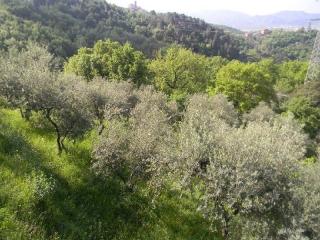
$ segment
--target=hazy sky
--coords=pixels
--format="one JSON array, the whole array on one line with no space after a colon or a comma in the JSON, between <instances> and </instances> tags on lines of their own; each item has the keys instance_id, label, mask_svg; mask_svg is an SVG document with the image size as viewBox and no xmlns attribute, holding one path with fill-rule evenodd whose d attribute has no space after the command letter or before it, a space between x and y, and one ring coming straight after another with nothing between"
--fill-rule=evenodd
<instances>
[{"instance_id":1,"label":"hazy sky","mask_svg":"<svg viewBox=\"0 0 320 240\"><path fill-rule=\"evenodd\" d=\"M159 12L171 12L173 11L181 13L191 13L204 10L227 10L238 11L250 14L251 15L262 14L266 14L273 13L284 10L297 10L309 12L313 12L320 13L320 0L137 0L139 6L147 10L155 10ZM126 7L135 0L107 0L107 2L115 4L124 7Z\"/></svg>"}]
</instances>

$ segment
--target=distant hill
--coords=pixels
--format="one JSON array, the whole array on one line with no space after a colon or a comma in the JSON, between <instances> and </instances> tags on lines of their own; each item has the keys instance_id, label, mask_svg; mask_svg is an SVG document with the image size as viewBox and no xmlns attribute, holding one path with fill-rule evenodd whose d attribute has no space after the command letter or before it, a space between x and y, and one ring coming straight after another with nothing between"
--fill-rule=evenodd
<instances>
[{"instance_id":1,"label":"distant hill","mask_svg":"<svg viewBox=\"0 0 320 240\"><path fill-rule=\"evenodd\" d=\"M264 28L295 28L308 27L310 19L320 18L320 14L314 14L308 13L301 11L284 11L269 15L263 15L251 16L243 13L231 11L201 11L193 14L193 16L201 18L210 23L224 25L243 30L256 30Z\"/></svg>"},{"instance_id":2,"label":"distant hill","mask_svg":"<svg viewBox=\"0 0 320 240\"><path fill-rule=\"evenodd\" d=\"M49 50L62 58L66 58L75 53L79 47L91 47L97 40L109 38L123 43L127 41L131 42L134 47L142 51L148 56L152 56L159 48L174 44L179 44L196 52L210 56L218 55L231 59L241 59L241 44L238 37L233 34L231 28L224 29L199 19L176 13L168 13L162 14L140 10L134 11L109 4L104 0L0 0L0 49L5 49L9 46L14 45L24 46L25 41L30 40L39 42L49 46Z\"/></svg>"}]
</instances>

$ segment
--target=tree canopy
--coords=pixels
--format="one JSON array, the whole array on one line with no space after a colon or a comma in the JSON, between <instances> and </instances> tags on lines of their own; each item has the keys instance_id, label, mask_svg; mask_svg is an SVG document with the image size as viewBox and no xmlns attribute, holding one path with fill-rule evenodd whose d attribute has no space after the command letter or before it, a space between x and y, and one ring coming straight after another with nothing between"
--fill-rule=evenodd
<instances>
[{"instance_id":1,"label":"tree canopy","mask_svg":"<svg viewBox=\"0 0 320 240\"><path fill-rule=\"evenodd\" d=\"M63 65L65 70L61 72L61 61L44 46L32 43L12 47L6 46L0 54L0 178L5 184L0 184L0 239L156 239L222 239L226 240L251 239L318 239L320 214L319 160L320 98L318 80L302 85L308 64L300 61L287 61L280 63L270 58L255 62L230 61L220 56L208 57L176 44L160 50L155 58L149 60L129 43L122 44L109 39L99 41L92 47L83 47ZM20 14L27 14L24 4L40 12L25 17L33 18L48 11L49 17L58 2L60 7L80 6L77 13L81 15L82 4L88 7L89 1L34 0L12 8ZM95 26L95 16L90 16L87 25ZM146 26L134 30L148 35ZM108 6L102 1L95 1L96 6ZM174 28L166 38L175 37ZM129 15L145 15L130 11ZM175 21L179 21L179 15L173 14ZM61 25L62 29L68 30L68 25ZM48 26L55 19L48 18ZM52 151L56 145L58 151Z\"/></svg>"},{"instance_id":2,"label":"tree canopy","mask_svg":"<svg viewBox=\"0 0 320 240\"><path fill-rule=\"evenodd\" d=\"M221 28L209 24L199 19L193 18L182 14L172 13L163 14L143 11L133 12L108 3L102 0L88 0L84 1L76 0L48 0L40 1L18 0L1 0L0 4L0 8L4 9L5 21L4 25L5 33L1 38L5 45L0 47L2 48L15 43L23 47L26 40L31 40L46 44L51 52L60 57L65 59L75 53L78 48L85 47L92 47L96 41L103 39L110 39L124 43L128 41L136 48L142 51L148 56L153 56L160 48L174 43L178 43L199 53L207 55L220 55L227 58L244 58L240 51L240 44L237 38L226 32ZM11 26L15 27L14 31L10 31Z\"/></svg>"},{"instance_id":3,"label":"tree canopy","mask_svg":"<svg viewBox=\"0 0 320 240\"><path fill-rule=\"evenodd\" d=\"M214 70L213 61L206 57L205 56L196 54L191 51L177 46L174 46L162 52L159 53L155 60L151 61L149 68L154 78L153 82L156 88L164 92L169 95L176 96L205 91L209 83L214 81ZM219 67L218 65L214 67Z\"/></svg>"},{"instance_id":4,"label":"tree canopy","mask_svg":"<svg viewBox=\"0 0 320 240\"><path fill-rule=\"evenodd\" d=\"M73 73L77 75L85 77L87 80L91 80L94 76L98 76L115 81L132 80L135 84L140 85L147 82L147 71L146 60L144 56L141 52L137 51L128 43L121 45L120 43L109 40L104 41L98 41L93 48L80 48L77 54L71 57L65 65L64 68L66 73Z\"/></svg>"},{"instance_id":5,"label":"tree canopy","mask_svg":"<svg viewBox=\"0 0 320 240\"><path fill-rule=\"evenodd\" d=\"M255 63L242 63L238 61L233 61L221 68L217 75L216 83L214 88L209 91L213 94L216 93L222 93L226 95L230 101L232 101L237 108L242 112L247 111L258 105L262 101L269 102L275 99L275 93L273 89L272 81L271 77L267 72L263 71L263 69L259 64Z\"/></svg>"}]
</instances>

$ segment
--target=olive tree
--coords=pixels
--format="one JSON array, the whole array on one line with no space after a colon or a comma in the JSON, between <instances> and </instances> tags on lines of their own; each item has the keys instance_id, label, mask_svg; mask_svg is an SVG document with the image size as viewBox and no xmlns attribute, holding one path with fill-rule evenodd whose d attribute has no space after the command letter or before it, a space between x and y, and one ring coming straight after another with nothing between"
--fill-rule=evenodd
<instances>
[{"instance_id":1,"label":"olive tree","mask_svg":"<svg viewBox=\"0 0 320 240\"><path fill-rule=\"evenodd\" d=\"M298 124L291 119L279 118L272 123L264 122L250 122L247 127L235 128L217 116L208 106L199 104L198 107L187 108L184 120L181 124L178 143L179 153L176 158L175 168L181 176L182 184L194 183L195 178L202 182L203 190L202 200L199 208L212 223L225 239L277 239L283 230L293 228L293 217L299 209L295 203L294 187L298 186L301 182L297 175L300 165L299 161L303 158L306 151L306 138Z\"/></svg>"},{"instance_id":2,"label":"olive tree","mask_svg":"<svg viewBox=\"0 0 320 240\"><path fill-rule=\"evenodd\" d=\"M14 54L18 55L17 53L13 53L13 50L8 53L1 52L0 65L0 93L3 98L13 107L18 107L24 103L23 91L24 87L22 82L20 78L22 74L19 72L22 68L18 68L16 63Z\"/></svg>"},{"instance_id":3,"label":"olive tree","mask_svg":"<svg viewBox=\"0 0 320 240\"><path fill-rule=\"evenodd\" d=\"M183 185L189 185L192 181L192 176L196 175L198 176L206 172L207 165L209 164L212 151L217 144L224 135L231 131L232 127L238 124L237 117L237 113L231 103L229 103L223 95L218 95L214 97L207 97L209 96L199 94L193 96L189 99L186 111L184 115L183 120L180 124L180 130L178 134L178 142L177 146L178 150L177 161L173 161L172 163L177 170L183 180Z\"/></svg>"},{"instance_id":4,"label":"olive tree","mask_svg":"<svg viewBox=\"0 0 320 240\"><path fill-rule=\"evenodd\" d=\"M269 122L273 120L276 116L276 114L269 105L264 102L260 102L259 105L258 105L248 113L244 114L243 116L243 120L245 123L248 122L262 121Z\"/></svg>"},{"instance_id":5,"label":"olive tree","mask_svg":"<svg viewBox=\"0 0 320 240\"><path fill-rule=\"evenodd\" d=\"M43 115L50 123L56 132L58 151L60 155L64 149L65 151L64 140L67 138L76 138L82 136L87 130L91 128L93 119L90 111L89 110L89 103L85 93L87 87L86 83L77 77L71 75L67 76L63 75L59 75L57 79L53 80L52 87L42 88L34 94L35 100L34 109L43 113Z\"/></svg>"},{"instance_id":6,"label":"olive tree","mask_svg":"<svg viewBox=\"0 0 320 240\"><path fill-rule=\"evenodd\" d=\"M54 58L47 50L46 48L30 43L25 50L19 52L14 49L9 49L8 53L3 53L1 59L0 58L1 64L0 69L1 73L0 80L0 93L8 102L11 106L20 108L23 117L27 117L26 113L30 113L30 105L33 100L32 94L34 85L37 86L37 84L32 84L39 82L48 82L50 78L53 78L52 68L54 68L53 62Z\"/></svg>"},{"instance_id":7,"label":"olive tree","mask_svg":"<svg viewBox=\"0 0 320 240\"><path fill-rule=\"evenodd\" d=\"M218 222L222 229L222 235L227 239L247 239L251 237L259 238L274 239L278 238L282 235L281 231L293 228L293 219L299 209L294 197L294 186L301 184L300 180L297 176L300 165L299 161L303 158L306 151L306 138L297 124L293 124L287 120L280 119L272 125L264 122L251 123L245 128L235 129L225 136L213 153L205 180L206 186L202 208L206 215L211 219Z\"/></svg>"},{"instance_id":8,"label":"olive tree","mask_svg":"<svg viewBox=\"0 0 320 240\"><path fill-rule=\"evenodd\" d=\"M92 153L93 157L92 169L96 174L104 177L105 178L117 176L124 182L126 182L128 173L126 169L127 160L128 154L128 149L129 141L128 134L130 130L128 125L126 121L119 121L118 119L114 119L109 121L107 129L102 133L94 147L94 149Z\"/></svg>"},{"instance_id":9,"label":"olive tree","mask_svg":"<svg viewBox=\"0 0 320 240\"><path fill-rule=\"evenodd\" d=\"M232 126L238 125L238 113L231 102L228 101L227 97L221 94L218 94L214 96L208 96L204 94L195 94L188 99L187 106L186 116L195 115L205 115L207 114L215 118L222 120L229 125Z\"/></svg>"},{"instance_id":10,"label":"olive tree","mask_svg":"<svg viewBox=\"0 0 320 240\"><path fill-rule=\"evenodd\" d=\"M127 116L130 112L134 105L136 101L136 98L133 93L133 85L129 82L113 82L107 81L101 78L95 78L89 82L86 90L89 103L90 109L95 117L99 123L99 136L105 128L104 122L113 118L117 116Z\"/></svg>"},{"instance_id":11,"label":"olive tree","mask_svg":"<svg viewBox=\"0 0 320 240\"><path fill-rule=\"evenodd\" d=\"M141 89L137 92L138 102L132 113L132 117L130 121L132 128L131 142L129 146L130 156L134 163L131 173L132 182L135 178L149 180L150 183L157 185L161 182L163 171L168 165L170 151L169 149L174 146L173 129L172 123L177 115L177 107L175 103L168 103L166 97L163 93L157 92L150 85Z\"/></svg>"},{"instance_id":12,"label":"olive tree","mask_svg":"<svg viewBox=\"0 0 320 240\"><path fill-rule=\"evenodd\" d=\"M313 164L309 164L305 166L302 173L304 182L303 186L298 189L297 192L298 196L303 200L303 209L304 211L302 217L298 223L301 230L301 234L309 239L320 239L320 224L319 226L320 218L320 177L319 173L320 169L320 165L319 161Z\"/></svg>"},{"instance_id":13,"label":"olive tree","mask_svg":"<svg viewBox=\"0 0 320 240\"><path fill-rule=\"evenodd\" d=\"M0 94L14 107L18 107L27 113L31 111L40 112L44 118L51 124L55 131L57 136L57 142L59 154L65 149L64 144L64 140L69 137L74 138L82 135L85 131L91 127L92 119L89 109L89 101L86 93L87 89L87 83L79 77L72 75L68 75L60 74L54 66L54 57L48 52L46 48L33 44L29 44L26 49L19 52L11 50L0 59L2 63L0 68L1 72L0 81Z\"/></svg>"},{"instance_id":14,"label":"olive tree","mask_svg":"<svg viewBox=\"0 0 320 240\"><path fill-rule=\"evenodd\" d=\"M142 180L156 185L160 182L160 178L154 177L157 176L161 177L162 170L167 166L167 155L169 147L173 146L173 130L170 124L176 108L167 103L166 97L161 93L156 92L151 86L139 89L136 93L138 101L129 118L125 119L114 119L109 122L107 130L103 133L95 147L93 153L94 160L93 164L93 168L96 173L103 176L111 176L116 175L125 182L128 186L132 187Z\"/></svg>"}]
</instances>

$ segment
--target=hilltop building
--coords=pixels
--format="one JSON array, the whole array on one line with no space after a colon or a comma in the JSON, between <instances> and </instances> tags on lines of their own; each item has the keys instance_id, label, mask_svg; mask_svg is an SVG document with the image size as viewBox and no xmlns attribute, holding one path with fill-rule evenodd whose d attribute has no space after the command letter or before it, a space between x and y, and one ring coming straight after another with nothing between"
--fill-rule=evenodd
<instances>
[{"instance_id":1,"label":"hilltop building","mask_svg":"<svg viewBox=\"0 0 320 240\"><path fill-rule=\"evenodd\" d=\"M135 1L135 2L129 5L129 9L132 11L138 11L142 9L142 8L137 5L137 1Z\"/></svg>"},{"instance_id":2,"label":"hilltop building","mask_svg":"<svg viewBox=\"0 0 320 240\"><path fill-rule=\"evenodd\" d=\"M267 35L272 33L272 31L268 29L265 29L261 30L260 34L261 32L261 35Z\"/></svg>"},{"instance_id":3,"label":"hilltop building","mask_svg":"<svg viewBox=\"0 0 320 240\"><path fill-rule=\"evenodd\" d=\"M254 33L253 35L253 32L246 32L245 35L246 38L250 38L253 37Z\"/></svg>"}]
</instances>

